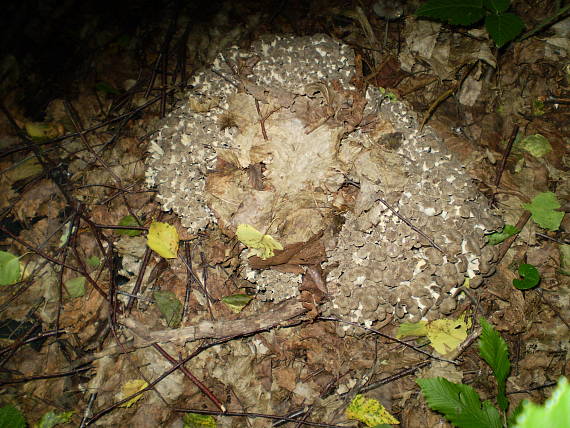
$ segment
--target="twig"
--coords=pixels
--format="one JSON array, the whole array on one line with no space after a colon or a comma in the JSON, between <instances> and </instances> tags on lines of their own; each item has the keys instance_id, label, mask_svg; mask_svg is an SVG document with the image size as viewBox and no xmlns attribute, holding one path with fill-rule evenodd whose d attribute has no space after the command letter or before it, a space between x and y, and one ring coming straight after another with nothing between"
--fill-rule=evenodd
<instances>
[{"instance_id":1,"label":"twig","mask_svg":"<svg viewBox=\"0 0 570 428\"><path fill-rule=\"evenodd\" d=\"M506 239L501 245L496 263L499 264L512 244L518 236L520 232ZM519 219L515 227L517 230L521 231L531 217L531 213L529 211L525 211Z\"/></svg>"},{"instance_id":2,"label":"twig","mask_svg":"<svg viewBox=\"0 0 570 428\"><path fill-rule=\"evenodd\" d=\"M237 412L228 411L224 413L214 411L199 409L172 408L172 410L176 412L189 413L194 413L207 415L226 416L269 419L274 420L284 420L288 422L296 422L308 426L331 428L346 428L346 425L340 425L323 423L306 421L285 416L273 415L259 413Z\"/></svg>"},{"instance_id":3,"label":"twig","mask_svg":"<svg viewBox=\"0 0 570 428\"><path fill-rule=\"evenodd\" d=\"M407 219L398 212L386 201L382 197L377 196L377 200L384 204L388 209L413 230L424 238L435 248L445 255L447 253L440 247L426 234L415 226Z\"/></svg>"},{"instance_id":4,"label":"twig","mask_svg":"<svg viewBox=\"0 0 570 428\"><path fill-rule=\"evenodd\" d=\"M497 187L499 186L501 178L505 168L508 157L510 154L513 145L519 130L519 126L517 123L514 127L508 142L508 144L503 154L502 160L496 176L494 185Z\"/></svg>"},{"instance_id":5,"label":"twig","mask_svg":"<svg viewBox=\"0 0 570 428\"><path fill-rule=\"evenodd\" d=\"M406 342L381 332L379 330L364 326L358 323L340 319L335 317L325 317L319 316L315 319L325 321L332 321L346 324L361 328L368 331L372 332L391 341L396 342L417 352L427 356L432 359L442 361L456 365L459 365L459 362L436 356L433 355L428 352Z\"/></svg>"},{"instance_id":6,"label":"twig","mask_svg":"<svg viewBox=\"0 0 570 428\"><path fill-rule=\"evenodd\" d=\"M213 402L215 406L223 412L225 412L226 408L214 394L197 378L182 364L179 369ZM170 355L159 345L155 343L156 344L151 345L165 358L171 363L175 366L179 362Z\"/></svg>"},{"instance_id":7,"label":"twig","mask_svg":"<svg viewBox=\"0 0 570 428\"><path fill-rule=\"evenodd\" d=\"M210 338L218 339L230 336L243 336L271 329L281 324L304 314L309 311L302 304L295 299L289 299L277 305L271 310L246 318L234 320L201 321L192 326L171 330L148 331L144 325L132 319L123 319L123 324L129 328L140 340L136 347L142 347L158 343L176 342L181 343Z\"/></svg>"}]
</instances>

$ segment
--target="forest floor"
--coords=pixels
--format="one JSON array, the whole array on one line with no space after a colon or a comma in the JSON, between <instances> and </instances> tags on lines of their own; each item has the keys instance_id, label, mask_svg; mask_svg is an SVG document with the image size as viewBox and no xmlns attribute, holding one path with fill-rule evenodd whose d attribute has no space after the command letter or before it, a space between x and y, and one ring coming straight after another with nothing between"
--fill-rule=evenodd
<instances>
[{"instance_id":1,"label":"forest floor","mask_svg":"<svg viewBox=\"0 0 570 428\"><path fill-rule=\"evenodd\" d=\"M254 5L179 6L177 2L156 11L150 5L105 12L113 18L100 20L100 12L62 4L58 14L40 10L32 23L41 27L32 37L17 18L2 31L18 33L20 48L3 58L8 71L3 74L0 128L0 232L1 264L11 254L20 258L21 273L10 280L11 268L1 265L0 308L0 405L13 405L23 413L30 427L51 411L61 416L61 426L104 426L171 427L194 426L182 415L189 412L213 414L219 426L357 426L343 412L357 392L378 400L406 428L451 426L442 415L429 409L415 379L439 376L472 386L482 398L495 403L497 390L491 369L479 355L477 319L484 316L507 342L511 364L506 390L510 412L525 398L542 404L560 377L570 374L570 215L551 231L538 225L523 207L539 194L552 191L564 211L570 211L569 99L570 93L568 17L497 49L484 30L474 31L416 20L411 9L387 19L373 2L362 2L360 9L339 2L265 1ZM213 226L194 236L183 228L175 212L163 212L154 190L145 183L145 164L150 144L164 117L182 98L189 76L206 65L221 48L234 44L244 47L264 34L327 34L351 46L362 60L366 84L382 88L413 109L444 141L506 224L516 225L521 232L499 245L502 256L494 272L446 317L456 319L467 313L475 322L451 363L442 361L424 339L396 339L400 321L392 317L357 336L339 336L334 321L282 313L282 306L255 300L236 314L217 297L209 303L203 319L235 333L205 336L185 344L170 339L160 344L135 341L129 326L148 331L166 329L164 308L160 311L152 291L171 291L185 306L181 329L196 324L187 313L204 302L197 284L206 284L213 297L228 292L229 283L218 283L217 270L232 267L236 244ZM175 226L181 242L178 259L164 259L146 247L146 232L154 219ZM552 7L538 8L525 1L514 8L530 31L557 12ZM521 264L533 265L540 274L540 284L523 291L512 286ZM148 387L141 400L125 405L123 398L138 389L123 389L133 379ZM236 333L249 320L259 324Z\"/></svg>"}]
</instances>

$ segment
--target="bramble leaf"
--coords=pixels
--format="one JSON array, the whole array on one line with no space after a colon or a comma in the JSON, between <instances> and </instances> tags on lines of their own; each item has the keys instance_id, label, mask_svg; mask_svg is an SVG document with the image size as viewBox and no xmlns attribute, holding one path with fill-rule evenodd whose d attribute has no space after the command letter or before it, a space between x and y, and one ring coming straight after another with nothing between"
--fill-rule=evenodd
<instances>
[{"instance_id":1,"label":"bramble leaf","mask_svg":"<svg viewBox=\"0 0 570 428\"><path fill-rule=\"evenodd\" d=\"M21 277L20 265L19 258L12 254L4 251L0 251L0 286L11 285L19 281Z\"/></svg>"},{"instance_id":2,"label":"bramble leaf","mask_svg":"<svg viewBox=\"0 0 570 428\"><path fill-rule=\"evenodd\" d=\"M478 343L480 356L484 359L491 368L497 381L498 388L497 401L501 409L506 412L508 405L508 401L506 395L506 380L510 370L510 364L508 348L506 343L497 331L484 318L480 318L480 323L482 327L482 331L480 339Z\"/></svg>"},{"instance_id":3,"label":"bramble leaf","mask_svg":"<svg viewBox=\"0 0 570 428\"><path fill-rule=\"evenodd\" d=\"M425 17L447 22L453 25L469 26L481 20L484 16L485 11L483 10L482 0L429 0L415 11L416 16Z\"/></svg>"},{"instance_id":4,"label":"bramble leaf","mask_svg":"<svg viewBox=\"0 0 570 428\"><path fill-rule=\"evenodd\" d=\"M554 193L550 192L543 192L533 198L530 204L523 204L523 208L531 212L532 216L531 218L540 226L546 229L554 231L558 229L565 213L555 210L561 207Z\"/></svg>"},{"instance_id":5,"label":"bramble leaf","mask_svg":"<svg viewBox=\"0 0 570 428\"><path fill-rule=\"evenodd\" d=\"M126 215L128 216L124 216L119 222L118 225L121 226L137 226L139 225L134 217L130 215ZM129 236L131 237L140 235L142 232L141 230L133 229L117 229L116 232L121 235Z\"/></svg>"},{"instance_id":6,"label":"bramble leaf","mask_svg":"<svg viewBox=\"0 0 570 428\"><path fill-rule=\"evenodd\" d=\"M85 295L85 285L86 279L83 275L78 277L72 278L65 282L65 287L70 297L75 298L81 297Z\"/></svg>"},{"instance_id":7,"label":"bramble leaf","mask_svg":"<svg viewBox=\"0 0 570 428\"><path fill-rule=\"evenodd\" d=\"M552 147L549 141L545 137L540 134L533 134L525 137L520 143L520 148L526 151L536 158L542 157L552 151Z\"/></svg>"},{"instance_id":8,"label":"bramble leaf","mask_svg":"<svg viewBox=\"0 0 570 428\"><path fill-rule=\"evenodd\" d=\"M172 328L176 328L181 324L183 313L183 307L177 296L172 291L154 291L153 296L161 313L167 321L167 325Z\"/></svg>"},{"instance_id":9,"label":"bramble leaf","mask_svg":"<svg viewBox=\"0 0 570 428\"><path fill-rule=\"evenodd\" d=\"M0 428L26 428L26 422L24 417L20 410L15 407L11 405L7 405L0 408Z\"/></svg>"},{"instance_id":10,"label":"bramble leaf","mask_svg":"<svg viewBox=\"0 0 570 428\"><path fill-rule=\"evenodd\" d=\"M491 11L495 13L502 13L506 11L510 6L510 0L483 0L483 3L484 7Z\"/></svg>"},{"instance_id":11,"label":"bramble leaf","mask_svg":"<svg viewBox=\"0 0 570 428\"><path fill-rule=\"evenodd\" d=\"M485 28L495 43L497 47L501 47L519 35L524 27L524 23L522 21L517 15L510 13L506 13L502 14L492 14L487 16L485 20Z\"/></svg>"},{"instance_id":12,"label":"bramble leaf","mask_svg":"<svg viewBox=\"0 0 570 428\"><path fill-rule=\"evenodd\" d=\"M436 378L416 379L430 408L441 413L452 423L459 428L503 428L499 412L487 401L481 403L480 398L473 388L467 385L453 383L441 377Z\"/></svg>"}]
</instances>

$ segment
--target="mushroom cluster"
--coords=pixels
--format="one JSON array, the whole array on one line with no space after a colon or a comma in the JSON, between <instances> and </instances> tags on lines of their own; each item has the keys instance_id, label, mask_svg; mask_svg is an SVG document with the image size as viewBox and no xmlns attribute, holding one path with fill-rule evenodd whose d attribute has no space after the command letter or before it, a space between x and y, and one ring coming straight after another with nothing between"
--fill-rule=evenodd
<instances>
[{"instance_id":1,"label":"mushroom cluster","mask_svg":"<svg viewBox=\"0 0 570 428\"><path fill-rule=\"evenodd\" d=\"M194 233L215 222L230 237L244 223L276 239L286 250L319 239L326 259L322 264L325 274L328 299L321 309L326 313L369 324L389 316L413 320L436 317L453 311L457 302L451 291L470 277L472 287L493 271L494 251L485 244L484 234L501 225L465 171L429 127L420 132L416 116L401 103L390 100L377 89L360 87L352 49L326 36L320 35L311 37L273 36L260 39L246 51L233 47L220 54L211 67L196 74L182 106L170 114L152 144L147 173L147 184L157 187L164 209L172 209L182 217L182 224ZM263 300L281 301L296 295L303 271L258 270L244 255L242 275L256 286Z\"/></svg>"}]
</instances>

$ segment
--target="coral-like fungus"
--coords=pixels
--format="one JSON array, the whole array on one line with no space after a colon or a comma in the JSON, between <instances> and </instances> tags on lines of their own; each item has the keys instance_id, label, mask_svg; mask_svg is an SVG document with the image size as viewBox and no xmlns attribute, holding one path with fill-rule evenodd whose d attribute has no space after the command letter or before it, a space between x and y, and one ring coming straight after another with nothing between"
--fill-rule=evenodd
<instances>
[{"instance_id":1,"label":"coral-like fungus","mask_svg":"<svg viewBox=\"0 0 570 428\"><path fill-rule=\"evenodd\" d=\"M328 298L322 309L325 313L367 323L385 319L388 315L415 320L425 316L433 318L454 310L456 303L448 292L463 283L465 277L490 274L495 253L485 245L484 233L500 225L464 170L429 127L420 133L416 116L401 103L387 100L376 88L360 89L352 50L326 36L302 37L272 37L258 41L246 52L233 47L218 56L212 66L196 75L184 106L170 114L151 147L152 153L147 173L148 184L157 186L164 209L174 209L182 218L183 225L195 232L214 222L232 236L239 224L246 224L277 239L286 249L320 239ZM259 289L261 299L279 301L298 294L300 272L262 271L244 256L242 274Z\"/></svg>"}]
</instances>

